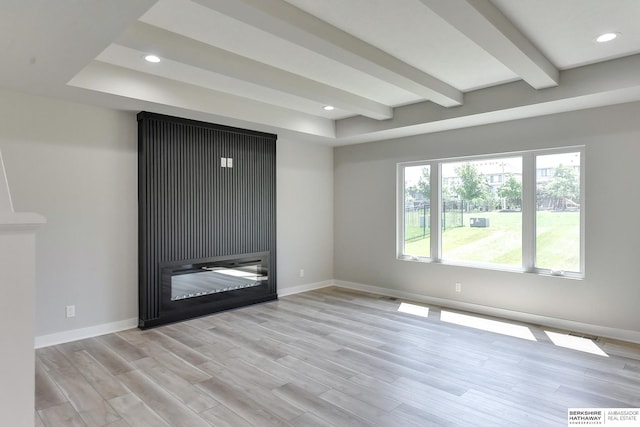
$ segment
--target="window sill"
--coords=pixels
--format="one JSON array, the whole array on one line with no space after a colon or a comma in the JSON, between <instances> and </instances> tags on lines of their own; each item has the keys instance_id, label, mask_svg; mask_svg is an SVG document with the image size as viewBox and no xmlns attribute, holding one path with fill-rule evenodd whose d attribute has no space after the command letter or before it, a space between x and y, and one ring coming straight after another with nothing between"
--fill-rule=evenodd
<instances>
[{"instance_id":1,"label":"window sill","mask_svg":"<svg viewBox=\"0 0 640 427\"><path fill-rule=\"evenodd\" d=\"M540 276L565 279L581 280L585 279L584 274L573 272L553 271L546 269L537 269L527 270L522 268L491 264L473 263L466 263L442 260L435 260L433 258L407 255L397 256L397 260L401 261L416 262L420 263L469 268L516 273L534 274Z\"/></svg>"}]
</instances>

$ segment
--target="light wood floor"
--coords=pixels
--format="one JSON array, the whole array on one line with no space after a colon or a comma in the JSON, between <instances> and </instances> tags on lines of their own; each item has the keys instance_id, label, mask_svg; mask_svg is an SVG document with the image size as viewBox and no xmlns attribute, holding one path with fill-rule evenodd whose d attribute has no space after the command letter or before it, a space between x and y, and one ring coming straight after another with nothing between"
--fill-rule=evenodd
<instances>
[{"instance_id":1,"label":"light wood floor","mask_svg":"<svg viewBox=\"0 0 640 427\"><path fill-rule=\"evenodd\" d=\"M188 427L211 426L417 426L446 425L475 426L567 426L567 407L640 407L640 346L607 340L595 342L609 357L555 346L540 327L528 326L536 341L497 334L441 320L443 310L431 306L427 318L398 312L399 301L379 296L329 288L147 331L136 329L37 350L36 373L36 426L183 426Z\"/></svg>"}]
</instances>

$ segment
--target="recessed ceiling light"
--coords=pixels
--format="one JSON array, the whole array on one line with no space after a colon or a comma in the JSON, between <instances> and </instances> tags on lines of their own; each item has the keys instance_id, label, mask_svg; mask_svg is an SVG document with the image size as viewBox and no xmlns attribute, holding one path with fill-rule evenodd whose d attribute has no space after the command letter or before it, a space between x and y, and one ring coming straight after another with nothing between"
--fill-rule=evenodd
<instances>
[{"instance_id":1,"label":"recessed ceiling light","mask_svg":"<svg viewBox=\"0 0 640 427\"><path fill-rule=\"evenodd\" d=\"M327 105L322 108L326 111L330 111L334 110L334 107L330 105Z\"/></svg>"},{"instance_id":2,"label":"recessed ceiling light","mask_svg":"<svg viewBox=\"0 0 640 427\"><path fill-rule=\"evenodd\" d=\"M619 34L617 33L604 33L597 37L596 40L597 42L602 43L606 42L611 41L618 37Z\"/></svg>"},{"instance_id":3,"label":"recessed ceiling light","mask_svg":"<svg viewBox=\"0 0 640 427\"><path fill-rule=\"evenodd\" d=\"M153 63L157 63L160 62L160 58L159 57L155 55L150 54L145 56L144 55L144 59L149 62Z\"/></svg>"}]
</instances>

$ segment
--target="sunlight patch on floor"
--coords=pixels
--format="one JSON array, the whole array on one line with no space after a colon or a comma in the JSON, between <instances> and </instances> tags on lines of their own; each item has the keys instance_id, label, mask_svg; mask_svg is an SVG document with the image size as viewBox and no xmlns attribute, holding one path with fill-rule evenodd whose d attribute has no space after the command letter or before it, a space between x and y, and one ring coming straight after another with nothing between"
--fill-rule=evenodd
<instances>
[{"instance_id":1,"label":"sunlight patch on floor","mask_svg":"<svg viewBox=\"0 0 640 427\"><path fill-rule=\"evenodd\" d=\"M418 316L424 317L428 317L429 312L429 308L427 307L406 303L402 302L399 307L397 311Z\"/></svg>"},{"instance_id":2,"label":"sunlight patch on floor","mask_svg":"<svg viewBox=\"0 0 640 427\"><path fill-rule=\"evenodd\" d=\"M515 337L533 341L537 341L531 330L528 327L503 321L492 320L480 317L445 311L441 311L441 320L445 322L452 323L464 326L487 331Z\"/></svg>"},{"instance_id":3,"label":"sunlight patch on floor","mask_svg":"<svg viewBox=\"0 0 640 427\"><path fill-rule=\"evenodd\" d=\"M557 346L571 349L607 357L609 357L606 353L591 340L586 338L564 334L547 331L545 333L553 343L553 344Z\"/></svg>"}]
</instances>

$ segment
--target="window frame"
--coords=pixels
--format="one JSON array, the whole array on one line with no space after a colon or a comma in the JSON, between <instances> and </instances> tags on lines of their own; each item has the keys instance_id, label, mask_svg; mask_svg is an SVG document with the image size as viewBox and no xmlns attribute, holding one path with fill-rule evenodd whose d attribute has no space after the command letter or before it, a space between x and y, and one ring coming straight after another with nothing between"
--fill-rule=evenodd
<instances>
[{"instance_id":1,"label":"window frame","mask_svg":"<svg viewBox=\"0 0 640 427\"><path fill-rule=\"evenodd\" d=\"M502 270L578 279L585 278L585 181L585 146L572 146L466 156L397 163L396 178L397 182L396 257L399 260L461 266L494 270ZM442 231L440 226L442 215L442 190L441 173L443 163L475 161L486 159L498 159L508 157L522 157L522 265L518 267L496 264L447 260L442 258ZM579 271L557 271L547 268L536 267L537 218L536 203L536 193L537 179L536 160L537 156L558 154L579 152L580 218ZM429 166L431 195L430 202L430 257L416 256L404 253L405 243L405 168L417 166Z\"/></svg>"},{"instance_id":2,"label":"window frame","mask_svg":"<svg viewBox=\"0 0 640 427\"><path fill-rule=\"evenodd\" d=\"M533 224L531 248L533 249L532 264L527 266L527 271L538 274L557 276L580 279L585 278L585 233L586 229L585 220L586 204L585 150L585 146L575 146L550 149L536 150L529 152L533 169L531 175L533 190L531 195L532 197L533 208L531 213L533 217L531 220ZM580 267L579 271L557 271L547 268L542 268L537 266L535 257L536 251L537 231L536 226L536 189L537 181L535 160L537 156L560 154L575 153L579 153L580 158L579 173L580 197L580 230L579 259ZM545 175L550 177L550 174Z\"/></svg>"},{"instance_id":3,"label":"window frame","mask_svg":"<svg viewBox=\"0 0 640 427\"><path fill-rule=\"evenodd\" d=\"M432 161L417 161L415 162L405 162L397 164L397 177L396 181L398 186L397 191L397 200L396 205L397 209L398 227L396 235L400 237L397 240L396 255L397 259L427 262L432 262L433 247L432 234L430 234L430 257L415 255L404 255L405 235L405 172L405 168L412 167L429 166L430 170L430 185L431 191L430 200L433 201L433 197L434 189L433 184L434 180L433 176L434 172ZM434 212L430 210L431 216L429 226L433 227L433 217Z\"/></svg>"}]
</instances>

